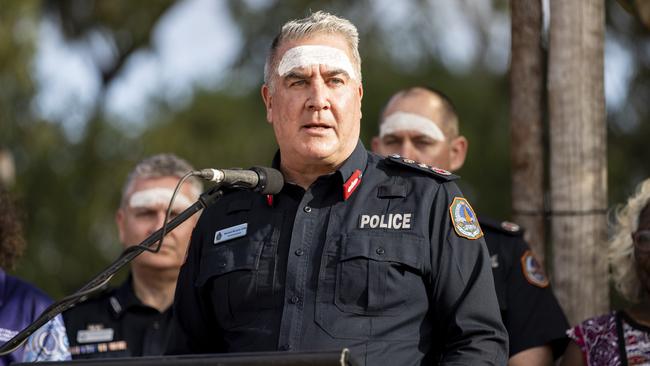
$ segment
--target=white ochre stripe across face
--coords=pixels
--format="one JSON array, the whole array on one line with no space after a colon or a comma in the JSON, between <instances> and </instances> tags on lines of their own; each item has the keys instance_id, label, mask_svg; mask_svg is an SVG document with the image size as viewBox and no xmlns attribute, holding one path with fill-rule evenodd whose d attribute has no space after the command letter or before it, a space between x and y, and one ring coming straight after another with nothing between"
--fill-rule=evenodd
<instances>
[{"instance_id":1,"label":"white ochre stripe across face","mask_svg":"<svg viewBox=\"0 0 650 366\"><path fill-rule=\"evenodd\" d=\"M428 136L437 141L445 141L446 139L444 133L434 121L416 114L401 112L395 112L387 117L381 125L380 128L380 137L400 131L416 131Z\"/></svg>"},{"instance_id":2,"label":"white ochre stripe across face","mask_svg":"<svg viewBox=\"0 0 650 366\"><path fill-rule=\"evenodd\" d=\"M284 76L291 71L295 69L304 68L314 65L325 65L331 69L337 69L345 71L351 79L356 79L356 74L352 65L345 52L337 48L319 45L304 45L291 48L285 52L278 66L277 72L280 76Z\"/></svg>"},{"instance_id":3,"label":"white ochre stripe across face","mask_svg":"<svg viewBox=\"0 0 650 366\"><path fill-rule=\"evenodd\" d=\"M129 199L129 206L133 208L156 208L161 206L166 208L173 194L173 190L165 188L152 188L134 192ZM191 205L191 201L182 193L178 193L174 202L174 208L180 210L185 209Z\"/></svg>"}]
</instances>

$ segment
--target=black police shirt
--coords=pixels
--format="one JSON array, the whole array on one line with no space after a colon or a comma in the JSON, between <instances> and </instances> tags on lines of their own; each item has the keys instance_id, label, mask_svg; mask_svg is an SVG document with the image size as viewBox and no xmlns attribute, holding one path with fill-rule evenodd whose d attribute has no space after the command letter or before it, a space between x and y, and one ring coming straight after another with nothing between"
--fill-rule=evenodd
<instances>
[{"instance_id":1,"label":"black police shirt","mask_svg":"<svg viewBox=\"0 0 650 366\"><path fill-rule=\"evenodd\" d=\"M173 318L171 307L162 313L157 310L142 303L136 296L133 290L131 276L120 287L106 291L99 295L66 311L63 315L70 347L70 352L73 359L103 358L162 355L172 331L178 331L177 327L172 327ZM176 333L175 337L183 338Z\"/></svg>"},{"instance_id":2,"label":"black police shirt","mask_svg":"<svg viewBox=\"0 0 650 366\"><path fill-rule=\"evenodd\" d=\"M569 324L559 304L552 291L547 277L541 265L535 258L530 248L523 238L523 232L518 225L481 216L479 220L484 233L487 246L490 256L498 300L503 320L509 335L510 356L533 347L548 345L553 349L554 358L558 358L564 351L568 342L566 334Z\"/></svg>"},{"instance_id":3,"label":"black police shirt","mask_svg":"<svg viewBox=\"0 0 650 366\"><path fill-rule=\"evenodd\" d=\"M398 157L383 158L367 152L360 141L353 153L335 173L319 177L307 190L287 182L279 194L266 197L253 192L235 191L205 210L194 229L186 262L182 268L177 285L174 312L189 339L190 349L173 349L172 353L192 353L331 350L348 348L361 365L413 365L441 363L501 365L507 363L507 336L499 312L488 255L477 220L449 173ZM278 154L273 166L280 166Z\"/></svg>"}]
</instances>

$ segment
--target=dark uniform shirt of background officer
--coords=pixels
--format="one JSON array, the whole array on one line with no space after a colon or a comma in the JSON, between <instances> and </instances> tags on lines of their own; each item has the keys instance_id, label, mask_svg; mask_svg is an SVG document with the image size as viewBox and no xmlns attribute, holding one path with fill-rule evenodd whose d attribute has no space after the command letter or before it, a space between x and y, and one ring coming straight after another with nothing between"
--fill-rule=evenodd
<instances>
[{"instance_id":1,"label":"dark uniform shirt of background officer","mask_svg":"<svg viewBox=\"0 0 650 366\"><path fill-rule=\"evenodd\" d=\"M509 332L510 346L509 354L513 355L530 348L547 344L551 346L555 360L562 355L568 342L565 332L569 325L563 311L553 293L543 268L537 260L523 237L524 232L517 224L505 221L498 221L485 217L479 217L491 258L491 263L499 305L504 323Z\"/></svg>"},{"instance_id":2,"label":"dark uniform shirt of background officer","mask_svg":"<svg viewBox=\"0 0 650 366\"><path fill-rule=\"evenodd\" d=\"M135 296L130 280L126 280L120 287L106 291L98 296L87 301L81 306L73 308L65 312L64 316L71 352L73 359L125 357L156 355L162 355L173 330L172 323L173 319L171 307L162 313L155 309L144 304Z\"/></svg>"},{"instance_id":3,"label":"dark uniform shirt of background officer","mask_svg":"<svg viewBox=\"0 0 650 366\"><path fill-rule=\"evenodd\" d=\"M496 221L481 216L480 222L491 257L496 290L504 323L509 333L511 365L549 365L564 352L568 339L564 332L568 327L568 322L552 291L542 268L523 239L522 232L516 224ZM417 86L398 91L391 97L382 113L378 136L372 139L373 151L386 155L395 153L428 164L455 172L463 166L469 144L466 138L460 134L458 116L449 98L437 90Z\"/></svg>"}]
</instances>

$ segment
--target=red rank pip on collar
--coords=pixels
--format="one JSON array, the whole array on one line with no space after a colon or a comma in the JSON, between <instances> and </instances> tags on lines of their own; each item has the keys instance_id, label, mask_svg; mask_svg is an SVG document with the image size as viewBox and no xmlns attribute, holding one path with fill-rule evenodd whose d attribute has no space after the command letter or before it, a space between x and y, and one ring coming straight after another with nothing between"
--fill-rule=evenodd
<instances>
[{"instance_id":1,"label":"red rank pip on collar","mask_svg":"<svg viewBox=\"0 0 650 366\"><path fill-rule=\"evenodd\" d=\"M359 169L358 169L354 171L354 172L343 185L343 194L344 200L347 200L358 187L360 186L362 173Z\"/></svg>"}]
</instances>

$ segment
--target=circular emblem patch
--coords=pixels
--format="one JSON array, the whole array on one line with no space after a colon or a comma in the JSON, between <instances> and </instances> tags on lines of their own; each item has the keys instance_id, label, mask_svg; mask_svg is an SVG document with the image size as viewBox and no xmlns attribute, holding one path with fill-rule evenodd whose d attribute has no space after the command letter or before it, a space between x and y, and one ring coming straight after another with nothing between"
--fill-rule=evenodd
<instances>
[{"instance_id":1,"label":"circular emblem patch","mask_svg":"<svg viewBox=\"0 0 650 366\"><path fill-rule=\"evenodd\" d=\"M543 288L548 287L549 281L546 275L542 266L536 259L531 251L527 250L521 257L522 270L525 277L528 282L537 287Z\"/></svg>"},{"instance_id":2,"label":"circular emblem patch","mask_svg":"<svg viewBox=\"0 0 650 366\"><path fill-rule=\"evenodd\" d=\"M473 240L477 239L483 236L483 233L478 222L476 215L470 205L465 198L459 197L455 197L449 209L453 227L458 235L465 238Z\"/></svg>"}]
</instances>

